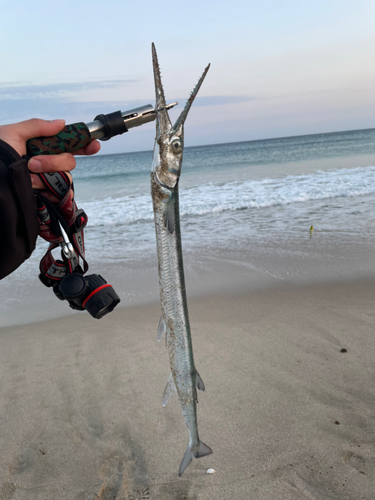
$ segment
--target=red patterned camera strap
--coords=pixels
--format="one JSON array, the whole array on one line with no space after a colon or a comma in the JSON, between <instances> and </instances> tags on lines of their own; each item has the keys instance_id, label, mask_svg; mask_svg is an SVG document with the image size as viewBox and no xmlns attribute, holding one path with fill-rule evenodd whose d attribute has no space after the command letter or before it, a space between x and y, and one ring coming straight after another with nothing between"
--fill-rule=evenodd
<instances>
[{"instance_id":1,"label":"red patterned camera strap","mask_svg":"<svg viewBox=\"0 0 375 500\"><path fill-rule=\"evenodd\" d=\"M74 188L69 176L64 172L56 172L52 173L42 173L38 174L48 192L52 194L59 200L58 203L53 203L40 194L36 193L40 231L40 236L50 243L48 250L41 260L40 265L41 278L44 284L51 287L54 282L61 281L66 274L71 273L77 269L84 273L88 270L88 264L85 257L84 235L83 230L87 223L87 216L82 209L78 209L74 199ZM64 241L59 227L58 220L64 228L74 249L75 255L72 259L66 259L63 254L61 259L55 260L51 251L58 247ZM82 268L80 265L80 258L82 262Z\"/></svg>"}]
</instances>

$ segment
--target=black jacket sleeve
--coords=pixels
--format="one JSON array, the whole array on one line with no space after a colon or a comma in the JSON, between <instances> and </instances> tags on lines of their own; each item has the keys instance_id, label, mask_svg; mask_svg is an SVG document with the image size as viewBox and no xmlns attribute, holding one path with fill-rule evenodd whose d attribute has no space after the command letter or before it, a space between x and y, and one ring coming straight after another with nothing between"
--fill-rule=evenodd
<instances>
[{"instance_id":1,"label":"black jacket sleeve","mask_svg":"<svg viewBox=\"0 0 375 500\"><path fill-rule=\"evenodd\" d=\"M36 241L39 231L39 227L36 204L26 160L21 158L19 154L8 144L0 140L0 279L4 278L22 264L31 254L35 248Z\"/></svg>"}]
</instances>

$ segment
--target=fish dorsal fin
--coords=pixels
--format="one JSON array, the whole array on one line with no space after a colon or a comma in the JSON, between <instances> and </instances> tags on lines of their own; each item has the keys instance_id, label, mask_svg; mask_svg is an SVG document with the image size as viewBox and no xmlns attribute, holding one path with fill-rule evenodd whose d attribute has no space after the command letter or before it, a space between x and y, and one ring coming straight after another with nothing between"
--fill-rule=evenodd
<instances>
[{"instance_id":1,"label":"fish dorsal fin","mask_svg":"<svg viewBox=\"0 0 375 500\"><path fill-rule=\"evenodd\" d=\"M162 406L165 407L169 399L175 390L175 385L172 374L170 374L164 392L162 402Z\"/></svg>"},{"instance_id":2,"label":"fish dorsal fin","mask_svg":"<svg viewBox=\"0 0 375 500\"><path fill-rule=\"evenodd\" d=\"M166 332L166 325L162 315L159 321L157 333L157 338L158 342L161 340Z\"/></svg>"}]
</instances>

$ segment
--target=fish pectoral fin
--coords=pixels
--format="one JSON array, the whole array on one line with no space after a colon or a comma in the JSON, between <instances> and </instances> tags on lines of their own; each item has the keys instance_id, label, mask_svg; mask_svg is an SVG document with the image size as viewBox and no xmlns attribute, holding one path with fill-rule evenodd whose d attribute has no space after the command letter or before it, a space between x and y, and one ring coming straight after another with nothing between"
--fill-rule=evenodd
<instances>
[{"instance_id":1,"label":"fish pectoral fin","mask_svg":"<svg viewBox=\"0 0 375 500\"><path fill-rule=\"evenodd\" d=\"M164 212L164 223L166 228L168 229L169 233L173 234L173 233L175 229L175 220L174 209L174 205L172 201L172 196L169 202L168 202Z\"/></svg>"},{"instance_id":2,"label":"fish pectoral fin","mask_svg":"<svg viewBox=\"0 0 375 500\"><path fill-rule=\"evenodd\" d=\"M205 391L205 387L204 383L197 370L196 371L196 383L198 390Z\"/></svg>"},{"instance_id":3,"label":"fish pectoral fin","mask_svg":"<svg viewBox=\"0 0 375 500\"><path fill-rule=\"evenodd\" d=\"M162 406L165 407L169 399L175 390L175 385L174 380L172 374L170 374L164 392L162 402Z\"/></svg>"},{"instance_id":4,"label":"fish pectoral fin","mask_svg":"<svg viewBox=\"0 0 375 500\"><path fill-rule=\"evenodd\" d=\"M181 476L187 467L191 462L193 458L200 458L204 456L208 455L212 453L212 449L207 446L207 445L200 441L198 447L195 447L190 444L187 448L181 463L179 471L179 476Z\"/></svg>"},{"instance_id":5,"label":"fish pectoral fin","mask_svg":"<svg viewBox=\"0 0 375 500\"><path fill-rule=\"evenodd\" d=\"M157 338L158 342L162 339L166 332L166 325L162 315L159 321L157 333Z\"/></svg>"}]
</instances>

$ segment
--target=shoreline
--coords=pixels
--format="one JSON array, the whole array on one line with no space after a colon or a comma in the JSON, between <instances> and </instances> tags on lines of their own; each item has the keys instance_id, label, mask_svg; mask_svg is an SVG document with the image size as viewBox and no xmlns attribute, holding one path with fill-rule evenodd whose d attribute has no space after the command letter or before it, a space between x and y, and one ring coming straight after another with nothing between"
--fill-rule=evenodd
<instances>
[{"instance_id":1,"label":"shoreline","mask_svg":"<svg viewBox=\"0 0 375 500\"><path fill-rule=\"evenodd\" d=\"M196 303L217 301L222 302L236 300L251 300L259 296L263 296L287 293L312 293L329 289L337 290L341 288L348 289L375 288L375 277L363 274L362 276L352 277L338 277L334 279L323 280L319 277L316 281L302 282L274 279L273 275L269 281L263 279L253 283L251 288L247 286L247 277L243 277L242 283L228 283L222 290L210 283L208 290L203 287L200 291L195 283L193 292L188 293L187 301L189 310L190 301L196 308ZM0 335L3 330L15 329L22 327L29 327L36 328L40 325L57 322L73 322L78 319L88 323L92 322L96 323L104 321L92 318L87 311L77 311L70 309L67 302L63 301L64 308L60 311L60 315L33 321L4 325L0 325ZM122 315L127 311L135 314L138 310L160 310L159 290L155 288L155 292L147 301L143 298L141 302L131 303L121 303L110 313L104 316L105 320L111 319L116 312ZM222 277L217 282L221 282Z\"/></svg>"},{"instance_id":2,"label":"shoreline","mask_svg":"<svg viewBox=\"0 0 375 500\"><path fill-rule=\"evenodd\" d=\"M298 234L291 234L288 239L281 235L267 235L260 241L243 241L234 248L210 247L184 248L184 265L188 303L197 298L203 299L211 295L240 294L297 286L304 287L355 282L375 279L373 263L374 249L372 238L365 239L355 238L349 234L344 235L320 232L315 230L311 239L308 231ZM38 258L33 256L17 272L2 281L0 292L1 304L0 328L8 326L35 323L52 319L85 316L87 312L78 312L70 309L68 302L58 300L51 289L41 285L36 274L33 281L24 280L25 273L37 272ZM110 283L121 298L121 302L115 310L137 306L159 304L159 295L156 253L148 253L137 260L120 261L101 265L94 261L88 273L99 273Z\"/></svg>"}]
</instances>

